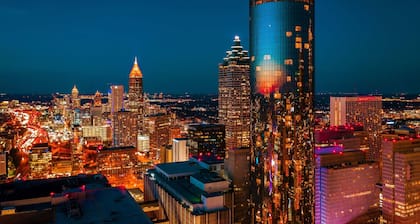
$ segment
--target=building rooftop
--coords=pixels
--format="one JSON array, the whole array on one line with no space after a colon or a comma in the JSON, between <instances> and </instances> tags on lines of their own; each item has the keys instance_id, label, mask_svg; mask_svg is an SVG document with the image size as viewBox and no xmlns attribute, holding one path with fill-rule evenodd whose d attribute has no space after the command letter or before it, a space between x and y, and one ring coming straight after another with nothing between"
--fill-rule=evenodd
<instances>
[{"instance_id":1,"label":"building rooftop","mask_svg":"<svg viewBox=\"0 0 420 224\"><path fill-rule=\"evenodd\" d=\"M84 175L77 175L79 176L66 177L51 179L28 180L26 181L18 181L2 184L0 186L0 202L19 200L42 197L51 196L52 193L61 193L67 189L80 187L84 185L88 185L92 186L95 184L99 187L105 187L109 186L107 179L103 176L98 174L96 175Z\"/></svg>"},{"instance_id":2,"label":"building rooftop","mask_svg":"<svg viewBox=\"0 0 420 224\"><path fill-rule=\"evenodd\" d=\"M140 208L138 205L126 190L122 188L106 188L86 192L86 196L84 199L80 199L73 203L80 209L81 213L73 216L69 214L68 210L70 202L61 204L55 209L55 223L71 224L84 223L98 224L103 223L124 224L139 223L146 224L153 223Z\"/></svg>"},{"instance_id":3,"label":"building rooftop","mask_svg":"<svg viewBox=\"0 0 420 224\"><path fill-rule=\"evenodd\" d=\"M194 162L189 161L185 161L183 162L168 163L158 164L156 166L156 170L160 173L161 173L168 178L186 176L190 176L194 174L198 173L202 170L204 170L205 169L198 164Z\"/></svg>"},{"instance_id":4,"label":"building rooftop","mask_svg":"<svg viewBox=\"0 0 420 224\"><path fill-rule=\"evenodd\" d=\"M192 177L193 177L199 181L203 183L211 183L223 181L227 181L224 178L220 177L217 173L211 172L203 172L192 175Z\"/></svg>"}]
</instances>

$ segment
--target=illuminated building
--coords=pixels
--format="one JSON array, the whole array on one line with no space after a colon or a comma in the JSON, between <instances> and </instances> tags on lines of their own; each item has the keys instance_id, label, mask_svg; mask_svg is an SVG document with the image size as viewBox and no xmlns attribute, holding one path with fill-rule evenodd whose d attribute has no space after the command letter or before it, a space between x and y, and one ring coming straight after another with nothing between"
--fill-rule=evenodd
<instances>
[{"instance_id":1,"label":"illuminated building","mask_svg":"<svg viewBox=\"0 0 420 224\"><path fill-rule=\"evenodd\" d=\"M314 139L313 135L314 123L313 107L314 89L314 0L291 0L287 1L273 0L250 0L250 9L251 97L252 116L251 133L251 186L252 192L251 196L252 222L261 223L314 223L314 184L313 180L314 170L313 157Z\"/></svg>"},{"instance_id":2,"label":"illuminated building","mask_svg":"<svg viewBox=\"0 0 420 224\"><path fill-rule=\"evenodd\" d=\"M226 150L243 147L250 147L250 114L251 116L250 101L249 60L248 51L243 50L239 37L235 35L234 43L230 50L226 51L226 56L221 64L219 64L219 116L219 123L224 124L225 126L226 138Z\"/></svg>"},{"instance_id":3,"label":"illuminated building","mask_svg":"<svg viewBox=\"0 0 420 224\"><path fill-rule=\"evenodd\" d=\"M140 152L146 152L150 151L150 140L149 136L145 135L142 135L138 134L137 139L137 150Z\"/></svg>"},{"instance_id":4,"label":"illuminated building","mask_svg":"<svg viewBox=\"0 0 420 224\"><path fill-rule=\"evenodd\" d=\"M225 159L225 129L224 125L220 124L190 124L188 127L188 140L187 144L189 151L190 157L193 156L199 158L202 156L212 156L221 160Z\"/></svg>"},{"instance_id":5,"label":"illuminated building","mask_svg":"<svg viewBox=\"0 0 420 224\"><path fill-rule=\"evenodd\" d=\"M355 136L355 132L361 129L363 130L363 126L332 126L324 128L315 129L315 147L330 146L341 146L346 149L360 149L362 140L359 136Z\"/></svg>"},{"instance_id":6,"label":"illuminated building","mask_svg":"<svg viewBox=\"0 0 420 224\"><path fill-rule=\"evenodd\" d=\"M120 111L114 113L112 118L113 138L113 144L115 147L122 146L132 146L137 147L137 137L138 133L137 124L137 114L133 112L127 111Z\"/></svg>"},{"instance_id":7,"label":"illuminated building","mask_svg":"<svg viewBox=\"0 0 420 224\"><path fill-rule=\"evenodd\" d=\"M98 162L98 172L106 176L113 175L120 176L124 176L135 172L135 166L137 162L135 154L136 152L136 148L131 146L124 147L104 148L99 151L97 160Z\"/></svg>"},{"instance_id":8,"label":"illuminated building","mask_svg":"<svg viewBox=\"0 0 420 224\"><path fill-rule=\"evenodd\" d=\"M29 158L30 176L33 178L45 178L46 176L47 175L51 173L52 169L52 153L48 145L49 144L35 144L31 149L29 154Z\"/></svg>"},{"instance_id":9,"label":"illuminated building","mask_svg":"<svg viewBox=\"0 0 420 224\"><path fill-rule=\"evenodd\" d=\"M407 138L403 140L397 139L382 141L382 147L383 151L382 158L383 162L382 175L383 188L382 192L383 196L383 205L382 207L383 223L391 224L404 223L418 223L420 219L420 139Z\"/></svg>"},{"instance_id":10,"label":"illuminated building","mask_svg":"<svg viewBox=\"0 0 420 224\"><path fill-rule=\"evenodd\" d=\"M109 98L111 113L112 115L117 112L121 111L124 107L124 86L122 85L113 85L109 88L111 88L111 92Z\"/></svg>"},{"instance_id":11,"label":"illuminated building","mask_svg":"<svg viewBox=\"0 0 420 224\"><path fill-rule=\"evenodd\" d=\"M189 157L187 145L187 138L174 138L173 141L172 145L173 155L173 162L176 162L187 161Z\"/></svg>"},{"instance_id":12,"label":"illuminated building","mask_svg":"<svg viewBox=\"0 0 420 224\"><path fill-rule=\"evenodd\" d=\"M150 138L150 148L154 150L159 149L163 146L169 145L170 143L169 135L170 121L170 115L168 114L153 114L153 115L146 116L148 133Z\"/></svg>"},{"instance_id":13,"label":"illuminated building","mask_svg":"<svg viewBox=\"0 0 420 224\"><path fill-rule=\"evenodd\" d=\"M141 134L145 134L143 133L144 123L144 109L143 100L144 102L143 95L143 76L141 71L138 65L137 58L136 56L134 62L134 63L132 68L129 74L129 79L128 102L128 110L129 110L136 113L138 118L137 117L138 125L137 123L138 128L138 132Z\"/></svg>"},{"instance_id":14,"label":"illuminated building","mask_svg":"<svg viewBox=\"0 0 420 224\"><path fill-rule=\"evenodd\" d=\"M8 174L8 166L7 153L5 152L0 152L0 180L5 179L7 178Z\"/></svg>"},{"instance_id":15,"label":"illuminated building","mask_svg":"<svg viewBox=\"0 0 420 224\"><path fill-rule=\"evenodd\" d=\"M102 105L102 94L98 91L96 91L96 92L93 99L94 103L93 104L94 107L101 107Z\"/></svg>"},{"instance_id":16,"label":"illuminated building","mask_svg":"<svg viewBox=\"0 0 420 224\"><path fill-rule=\"evenodd\" d=\"M249 173L249 148L238 148L236 149L231 149L227 151L228 155L224 162L224 168L228 177L231 181L233 188L234 199L232 211L234 218L233 223L250 224L249 208L248 201L250 192Z\"/></svg>"},{"instance_id":17,"label":"illuminated building","mask_svg":"<svg viewBox=\"0 0 420 224\"><path fill-rule=\"evenodd\" d=\"M74 86L71 93L71 97L72 107L75 108L80 108L81 105L79 96L79 92L75 84Z\"/></svg>"},{"instance_id":18,"label":"illuminated building","mask_svg":"<svg viewBox=\"0 0 420 224\"><path fill-rule=\"evenodd\" d=\"M230 202L231 195L228 181L220 177L217 173L211 172L192 161L158 164L153 169L149 169L145 176L145 201L158 201L160 211L152 215L151 219L155 218L159 220L168 219L169 223L189 223L202 224L225 223L231 223L231 206Z\"/></svg>"},{"instance_id":19,"label":"illuminated building","mask_svg":"<svg viewBox=\"0 0 420 224\"><path fill-rule=\"evenodd\" d=\"M366 162L364 151L351 149L346 150L341 147L327 147L325 148L316 148L315 152L316 156L315 175L315 224L334 223L376 223L379 219L379 189L375 185L379 180L379 167L378 163L372 162Z\"/></svg>"},{"instance_id":20,"label":"illuminated building","mask_svg":"<svg viewBox=\"0 0 420 224\"><path fill-rule=\"evenodd\" d=\"M378 96L357 96L353 97L330 97L330 125L333 126L353 124L362 124L367 132L368 136L369 154L368 152L367 159L375 161L379 161L380 157L380 140L382 112L382 97Z\"/></svg>"},{"instance_id":21,"label":"illuminated building","mask_svg":"<svg viewBox=\"0 0 420 224\"><path fill-rule=\"evenodd\" d=\"M82 136L86 138L92 137L96 137L100 139L103 142L111 142L112 138L111 131L111 127L108 125L103 125L101 126L82 126Z\"/></svg>"}]
</instances>

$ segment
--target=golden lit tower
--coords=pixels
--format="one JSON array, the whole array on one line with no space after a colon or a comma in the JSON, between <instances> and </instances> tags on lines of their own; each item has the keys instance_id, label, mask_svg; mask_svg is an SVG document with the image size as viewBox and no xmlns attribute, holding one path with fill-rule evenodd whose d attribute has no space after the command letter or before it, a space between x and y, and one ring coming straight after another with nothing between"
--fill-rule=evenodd
<instances>
[{"instance_id":1,"label":"golden lit tower","mask_svg":"<svg viewBox=\"0 0 420 224\"><path fill-rule=\"evenodd\" d=\"M71 92L72 96L71 98L72 100L72 107L74 108L78 108L80 107L80 103L79 92L75 84L72 90L72 94Z\"/></svg>"},{"instance_id":2,"label":"golden lit tower","mask_svg":"<svg viewBox=\"0 0 420 224\"><path fill-rule=\"evenodd\" d=\"M129 75L129 80L128 101L129 99L128 105L128 109L133 112L137 113L137 119L138 123L137 125L138 129L138 133L141 134L143 133L144 121L144 109L143 100L144 102L143 95L143 76L138 64L137 59L137 57L135 57L134 63Z\"/></svg>"},{"instance_id":3,"label":"golden lit tower","mask_svg":"<svg viewBox=\"0 0 420 224\"><path fill-rule=\"evenodd\" d=\"M98 91L97 90L94 96L94 105L95 107L99 107L102 106L102 94Z\"/></svg>"}]
</instances>

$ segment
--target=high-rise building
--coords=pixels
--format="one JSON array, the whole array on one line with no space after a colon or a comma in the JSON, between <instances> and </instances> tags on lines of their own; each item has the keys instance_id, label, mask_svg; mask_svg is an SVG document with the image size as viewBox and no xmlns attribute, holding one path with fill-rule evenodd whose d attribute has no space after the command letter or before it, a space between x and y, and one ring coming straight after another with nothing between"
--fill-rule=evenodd
<instances>
[{"instance_id":1,"label":"high-rise building","mask_svg":"<svg viewBox=\"0 0 420 224\"><path fill-rule=\"evenodd\" d=\"M150 139L150 147L152 150L156 150L161 148L161 147L169 145L171 141L170 141L169 137L170 119L170 115L168 114L154 114L146 117L145 121L146 120L148 132Z\"/></svg>"},{"instance_id":2,"label":"high-rise building","mask_svg":"<svg viewBox=\"0 0 420 224\"><path fill-rule=\"evenodd\" d=\"M132 68L129 74L129 79L128 102L128 109L131 111L136 113L137 115L138 125L137 123L139 133L143 135L144 127L144 107L143 100L144 102L143 95L143 76L141 71L138 65L137 57L135 57L134 63Z\"/></svg>"},{"instance_id":3,"label":"high-rise building","mask_svg":"<svg viewBox=\"0 0 420 224\"><path fill-rule=\"evenodd\" d=\"M7 178L8 174L8 166L7 153L5 152L0 152L0 180L5 179Z\"/></svg>"},{"instance_id":4,"label":"high-rise building","mask_svg":"<svg viewBox=\"0 0 420 224\"><path fill-rule=\"evenodd\" d=\"M250 0L250 35L252 104L251 153L251 202L254 222L261 223L314 223L314 189L313 138L314 56L314 0Z\"/></svg>"},{"instance_id":5,"label":"high-rise building","mask_svg":"<svg viewBox=\"0 0 420 224\"><path fill-rule=\"evenodd\" d=\"M113 85L109 88L111 88L110 96L109 97L109 101L111 112L112 115L117 112L121 111L124 107L124 86L122 85Z\"/></svg>"},{"instance_id":6,"label":"high-rise building","mask_svg":"<svg viewBox=\"0 0 420 224\"><path fill-rule=\"evenodd\" d=\"M189 155L194 157L199 158L202 156L210 157L209 156L222 160L225 158L225 129L224 125L220 124L203 124L190 124L188 127L188 140L187 144L189 151Z\"/></svg>"},{"instance_id":7,"label":"high-rise building","mask_svg":"<svg viewBox=\"0 0 420 224\"><path fill-rule=\"evenodd\" d=\"M187 138L174 138L173 141L172 146L173 154L173 162L178 162L187 161L189 158L188 150L187 145Z\"/></svg>"},{"instance_id":8,"label":"high-rise building","mask_svg":"<svg viewBox=\"0 0 420 224\"><path fill-rule=\"evenodd\" d=\"M113 138L113 145L116 147L128 146L132 146L137 147L137 137L138 133L137 126L137 117L134 112L126 111L120 111L114 113L112 118Z\"/></svg>"},{"instance_id":9,"label":"high-rise building","mask_svg":"<svg viewBox=\"0 0 420 224\"><path fill-rule=\"evenodd\" d=\"M383 162L382 175L383 188L382 192L383 196L383 204L382 209L383 219L383 223L391 224L402 223L419 223L420 217L420 138L407 138L403 140L399 139L388 140L386 138L382 143L383 152L382 157Z\"/></svg>"},{"instance_id":10,"label":"high-rise building","mask_svg":"<svg viewBox=\"0 0 420 224\"><path fill-rule=\"evenodd\" d=\"M30 176L33 178L45 178L46 176L47 175L51 173L52 169L52 153L47 143L45 143L40 144L35 144L31 149L29 155L29 160Z\"/></svg>"},{"instance_id":11,"label":"high-rise building","mask_svg":"<svg viewBox=\"0 0 420 224\"><path fill-rule=\"evenodd\" d=\"M251 114L250 103L250 92L249 69L250 69L248 51L244 50L240 40L238 36L235 36L234 43L230 50L226 51L226 56L223 61L219 66L219 123L224 124L226 133L226 150L237 148L246 147L250 147L250 118Z\"/></svg>"},{"instance_id":12,"label":"high-rise building","mask_svg":"<svg viewBox=\"0 0 420 224\"><path fill-rule=\"evenodd\" d=\"M75 84L72 90L71 97L72 107L75 108L80 108L81 104L81 102L79 96L79 92L76 86Z\"/></svg>"},{"instance_id":13,"label":"high-rise building","mask_svg":"<svg viewBox=\"0 0 420 224\"><path fill-rule=\"evenodd\" d=\"M379 161L380 157L380 145L381 139L380 135L381 131L382 107L382 96L354 96L352 97L330 97L330 125L333 126L353 124L362 124L367 132L368 136L369 154L368 152L367 159L375 161Z\"/></svg>"},{"instance_id":14,"label":"high-rise building","mask_svg":"<svg viewBox=\"0 0 420 224\"><path fill-rule=\"evenodd\" d=\"M102 94L98 91L97 90L93 98L94 104L93 102L94 106L95 107L101 107L102 105Z\"/></svg>"},{"instance_id":15,"label":"high-rise building","mask_svg":"<svg viewBox=\"0 0 420 224\"><path fill-rule=\"evenodd\" d=\"M229 149L227 152L228 156L224 161L224 169L226 174L231 181L233 188L233 198L234 196L232 212L234 220L233 223L238 224L249 224L251 220L249 212L249 203L248 203L250 191L249 172L249 148L238 148L234 149Z\"/></svg>"},{"instance_id":16,"label":"high-rise building","mask_svg":"<svg viewBox=\"0 0 420 224\"><path fill-rule=\"evenodd\" d=\"M316 148L315 152L316 156L315 175L315 224L334 223L376 223L379 219L379 190L376 186L379 180L379 165L375 162L367 162L363 151L356 149L345 149L341 147L333 146L334 147Z\"/></svg>"}]
</instances>

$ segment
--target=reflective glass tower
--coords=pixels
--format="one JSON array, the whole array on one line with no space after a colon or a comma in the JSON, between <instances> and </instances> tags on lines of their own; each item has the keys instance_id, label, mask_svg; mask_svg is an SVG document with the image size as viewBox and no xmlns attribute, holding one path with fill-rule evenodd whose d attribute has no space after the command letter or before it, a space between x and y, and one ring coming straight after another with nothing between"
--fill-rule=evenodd
<instances>
[{"instance_id":1,"label":"reflective glass tower","mask_svg":"<svg viewBox=\"0 0 420 224\"><path fill-rule=\"evenodd\" d=\"M251 202L254 223L314 223L314 176L313 133L314 57L314 0L250 0L250 41L251 63L252 113L251 186L252 191Z\"/></svg>"}]
</instances>

